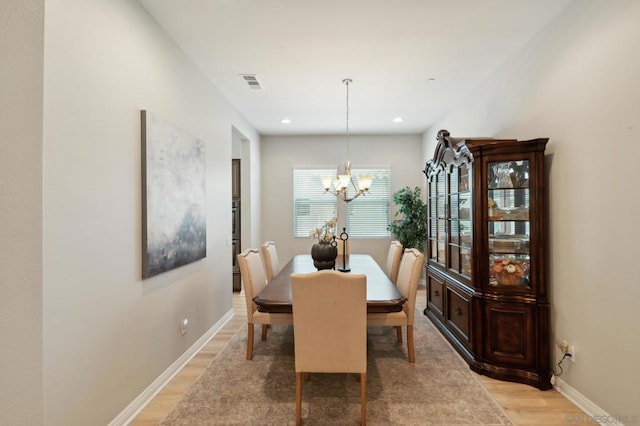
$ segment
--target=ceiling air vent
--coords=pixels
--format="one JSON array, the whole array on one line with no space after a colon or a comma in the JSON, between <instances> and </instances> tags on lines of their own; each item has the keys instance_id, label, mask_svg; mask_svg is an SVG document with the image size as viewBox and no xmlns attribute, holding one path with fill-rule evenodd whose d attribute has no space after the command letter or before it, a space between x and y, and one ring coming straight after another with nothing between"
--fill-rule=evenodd
<instances>
[{"instance_id":1,"label":"ceiling air vent","mask_svg":"<svg viewBox=\"0 0 640 426\"><path fill-rule=\"evenodd\" d=\"M245 82L251 89L262 89L262 88L255 74L240 74L241 77Z\"/></svg>"}]
</instances>

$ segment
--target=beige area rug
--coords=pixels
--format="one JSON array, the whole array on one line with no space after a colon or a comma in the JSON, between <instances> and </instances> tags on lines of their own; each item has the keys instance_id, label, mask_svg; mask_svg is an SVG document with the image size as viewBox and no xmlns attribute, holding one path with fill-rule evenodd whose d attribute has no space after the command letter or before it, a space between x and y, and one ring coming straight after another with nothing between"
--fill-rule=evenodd
<instances>
[{"instance_id":1,"label":"beige area rug","mask_svg":"<svg viewBox=\"0 0 640 426\"><path fill-rule=\"evenodd\" d=\"M420 311L416 309L416 321L414 328L416 364L408 364L405 342L397 344L395 330L391 327L368 327L367 419L368 425L512 425L510 421L462 360ZM282 425L295 423L295 383L293 329L289 326L272 326L266 341L261 341L259 327L256 327L253 361L246 361L246 325L233 338L168 416L162 425ZM303 425L344 425L359 424L360 416L359 385L358 376L354 374L309 374L309 380L303 383Z\"/></svg>"}]
</instances>

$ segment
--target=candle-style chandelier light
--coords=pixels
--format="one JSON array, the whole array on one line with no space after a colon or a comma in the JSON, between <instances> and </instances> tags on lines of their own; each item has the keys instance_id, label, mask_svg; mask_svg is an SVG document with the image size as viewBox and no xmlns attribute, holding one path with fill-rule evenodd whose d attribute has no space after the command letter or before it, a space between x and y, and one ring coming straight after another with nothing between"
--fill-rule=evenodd
<instances>
[{"instance_id":1,"label":"candle-style chandelier light","mask_svg":"<svg viewBox=\"0 0 640 426\"><path fill-rule=\"evenodd\" d=\"M368 193L374 177L368 176L358 176L356 181L351 173L351 163L349 157L349 86L352 82L348 77L341 81L346 85L346 137L347 159L344 164L344 170L343 174L338 174L336 178L328 177L322 178L323 185L326 192L334 195L338 198L348 203L361 195ZM353 196L348 197L348 189L351 185L354 191Z\"/></svg>"}]
</instances>

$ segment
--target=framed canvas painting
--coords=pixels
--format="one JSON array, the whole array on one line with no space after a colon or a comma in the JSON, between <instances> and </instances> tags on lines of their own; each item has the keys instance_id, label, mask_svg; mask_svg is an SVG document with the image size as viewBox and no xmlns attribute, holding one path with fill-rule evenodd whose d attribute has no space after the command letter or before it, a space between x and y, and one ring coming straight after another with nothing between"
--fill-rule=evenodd
<instances>
[{"instance_id":1,"label":"framed canvas painting","mask_svg":"<svg viewBox=\"0 0 640 426\"><path fill-rule=\"evenodd\" d=\"M205 143L172 124L146 110L141 110L142 145L142 208L143 278L147 278L199 260L206 257L206 232Z\"/></svg>"}]
</instances>

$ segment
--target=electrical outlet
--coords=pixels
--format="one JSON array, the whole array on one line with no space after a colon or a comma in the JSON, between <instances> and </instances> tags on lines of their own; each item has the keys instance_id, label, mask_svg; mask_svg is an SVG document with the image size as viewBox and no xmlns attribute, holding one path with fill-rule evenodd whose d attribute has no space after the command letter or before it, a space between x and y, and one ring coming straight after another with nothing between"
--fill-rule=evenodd
<instances>
[{"instance_id":1,"label":"electrical outlet","mask_svg":"<svg viewBox=\"0 0 640 426\"><path fill-rule=\"evenodd\" d=\"M183 336L187 333L188 329L189 322L188 318L184 318L181 322L180 324L181 328L181 335Z\"/></svg>"},{"instance_id":2,"label":"electrical outlet","mask_svg":"<svg viewBox=\"0 0 640 426\"><path fill-rule=\"evenodd\" d=\"M575 362L575 347L574 345L570 345L569 348L569 352L571 355L570 360L572 361L570 362Z\"/></svg>"}]
</instances>

